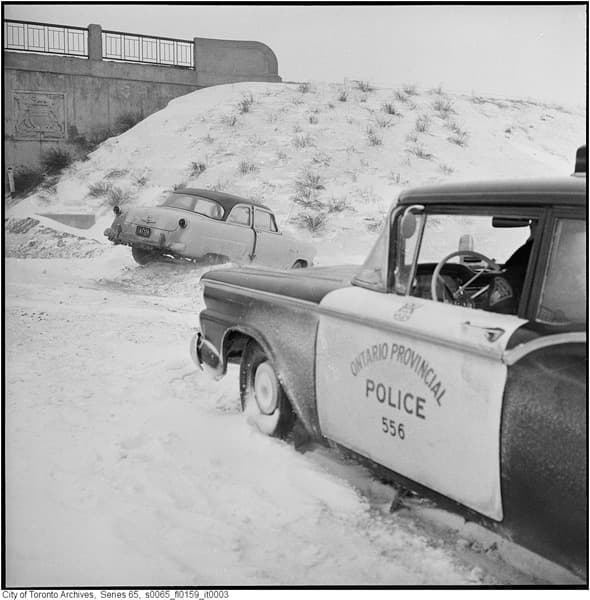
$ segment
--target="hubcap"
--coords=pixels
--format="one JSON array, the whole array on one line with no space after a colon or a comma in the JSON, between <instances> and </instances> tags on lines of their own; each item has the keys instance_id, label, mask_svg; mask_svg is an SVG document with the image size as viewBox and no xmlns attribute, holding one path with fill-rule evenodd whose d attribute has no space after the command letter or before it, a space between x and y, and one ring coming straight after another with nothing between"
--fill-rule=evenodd
<instances>
[{"instance_id":1,"label":"hubcap","mask_svg":"<svg viewBox=\"0 0 590 600\"><path fill-rule=\"evenodd\" d=\"M259 408L263 414L270 415L275 411L277 407L278 395L277 382L272 368L266 361L257 367L255 375L254 388L255 397Z\"/></svg>"}]
</instances>

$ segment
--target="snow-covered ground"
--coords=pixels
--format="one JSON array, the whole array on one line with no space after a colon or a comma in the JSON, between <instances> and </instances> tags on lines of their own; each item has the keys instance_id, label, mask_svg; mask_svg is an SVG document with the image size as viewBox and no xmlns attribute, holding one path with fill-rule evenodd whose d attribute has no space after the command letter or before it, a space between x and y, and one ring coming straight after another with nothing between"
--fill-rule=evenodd
<instances>
[{"instance_id":1,"label":"snow-covered ground","mask_svg":"<svg viewBox=\"0 0 590 600\"><path fill-rule=\"evenodd\" d=\"M395 491L332 449L314 445L302 454L287 442L270 439L250 429L240 413L236 370L220 382L209 381L191 362L187 348L201 308L199 281L203 269L177 264L135 265L127 248L108 246L101 233L111 219L108 190L101 196L89 192L92 185L107 182L120 189L127 203L155 203L162 190L176 184L218 188L263 200L276 211L287 229L316 243L320 264L361 261L376 237L375 226L399 188L435 180L570 173L584 127L584 114L528 102L452 97L453 116L469 134L467 147L449 142L446 121L432 109L435 94L421 91L399 107L403 115L378 128L382 144L368 144L367 127L383 116L382 105L395 97L392 89L362 93L351 85L346 103L337 100L343 86L315 85L309 93L284 84L244 84L205 89L178 99L125 134L106 142L85 161L71 166L53 188L40 191L7 210L5 225L5 379L6 583L11 586L136 586L521 584L578 582L566 572L419 498L411 498L400 512L388 512ZM345 201L345 209L330 212L326 229L314 235L297 227L294 217L303 208L292 200L300 173L314 170L325 184L317 194L324 207L333 199ZM38 215L51 212L95 212L98 224L90 230L76 230ZM429 112L430 129L411 142L417 116ZM421 160L406 149L421 142L433 157ZM249 93L255 100L246 114L235 107ZM190 175L194 161L207 163L200 176ZM257 169L242 175L239 164L248 159ZM309 134L308 146L293 141Z\"/></svg>"},{"instance_id":2,"label":"snow-covered ground","mask_svg":"<svg viewBox=\"0 0 590 600\"><path fill-rule=\"evenodd\" d=\"M533 560L503 541L417 499L395 515L388 512L395 491L331 450L318 446L301 455L289 443L267 438L250 428L240 413L236 371L217 384L196 370L189 357L188 344L200 305L198 280L202 271L189 266L164 264L141 267L134 265L124 248L112 248L96 259L8 259L6 263L6 492L7 584L17 586L117 586L501 584L533 583L551 579L570 580L561 570ZM516 552L519 568L508 566Z\"/></svg>"}]
</instances>

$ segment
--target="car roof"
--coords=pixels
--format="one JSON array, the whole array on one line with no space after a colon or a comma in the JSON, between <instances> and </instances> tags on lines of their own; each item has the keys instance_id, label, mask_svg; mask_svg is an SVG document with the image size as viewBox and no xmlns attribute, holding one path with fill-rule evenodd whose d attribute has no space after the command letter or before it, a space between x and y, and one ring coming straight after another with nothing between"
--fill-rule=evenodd
<instances>
[{"instance_id":1,"label":"car roof","mask_svg":"<svg viewBox=\"0 0 590 600\"><path fill-rule=\"evenodd\" d=\"M226 214L237 204L246 204L251 205L271 211L271 209L261 203L224 192L204 189L189 188L175 189L173 193L188 195L200 196L217 202L222 205Z\"/></svg>"},{"instance_id":2,"label":"car roof","mask_svg":"<svg viewBox=\"0 0 590 600\"><path fill-rule=\"evenodd\" d=\"M524 205L533 206L586 205L586 175L574 175L573 176L550 179L520 179L449 183L418 187L405 190L399 195L398 204L479 204Z\"/></svg>"}]
</instances>

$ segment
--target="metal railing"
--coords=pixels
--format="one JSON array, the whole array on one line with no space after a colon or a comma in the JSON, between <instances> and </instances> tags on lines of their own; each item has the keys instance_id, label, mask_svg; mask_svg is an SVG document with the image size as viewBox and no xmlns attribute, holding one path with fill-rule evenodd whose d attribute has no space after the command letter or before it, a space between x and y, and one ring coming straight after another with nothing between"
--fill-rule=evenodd
<instances>
[{"instance_id":1,"label":"metal railing","mask_svg":"<svg viewBox=\"0 0 590 600\"><path fill-rule=\"evenodd\" d=\"M157 37L110 31L103 31L102 35L103 49L103 58L112 60L173 66L194 69L194 43L191 41L172 38Z\"/></svg>"},{"instance_id":2,"label":"metal railing","mask_svg":"<svg viewBox=\"0 0 590 600\"><path fill-rule=\"evenodd\" d=\"M194 69L194 42L190 40L135 34L104 30L98 46L102 45L102 53L92 58L158 65L171 66ZM20 51L73 56L89 58L89 29L26 21L4 20L4 49ZM98 47L93 40L93 48Z\"/></svg>"},{"instance_id":3,"label":"metal railing","mask_svg":"<svg viewBox=\"0 0 590 600\"><path fill-rule=\"evenodd\" d=\"M88 32L87 28L71 27L35 22L4 20L4 48L11 50L42 53L66 55L81 57L88 57Z\"/></svg>"}]
</instances>

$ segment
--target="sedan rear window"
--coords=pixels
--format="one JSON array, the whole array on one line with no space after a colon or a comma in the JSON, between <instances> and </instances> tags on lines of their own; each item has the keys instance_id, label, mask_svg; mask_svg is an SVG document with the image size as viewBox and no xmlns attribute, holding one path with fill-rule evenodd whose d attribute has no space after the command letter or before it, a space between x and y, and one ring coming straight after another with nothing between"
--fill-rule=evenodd
<instances>
[{"instance_id":1,"label":"sedan rear window","mask_svg":"<svg viewBox=\"0 0 590 600\"><path fill-rule=\"evenodd\" d=\"M195 196L171 193L166 199L161 206L166 206L176 208L188 210L193 210L196 198Z\"/></svg>"},{"instance_id":2,"label":"sedan rear window","mask_svg":"<svg viewBox=\"0 0 590 600\"><path fill-rule=\"evenodd\" d=\"M213 200L193 195L175 193L171 193L161 206L164 206L192 211L197 213L220 221L224 215L224 211L221 205Z\"/></svg>"}]
</instances>

